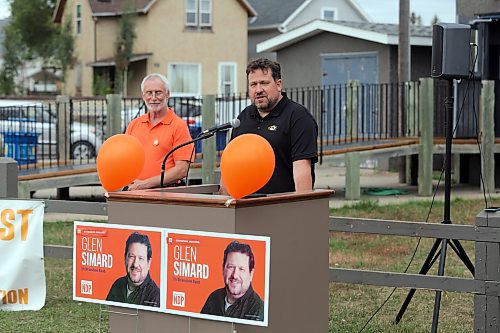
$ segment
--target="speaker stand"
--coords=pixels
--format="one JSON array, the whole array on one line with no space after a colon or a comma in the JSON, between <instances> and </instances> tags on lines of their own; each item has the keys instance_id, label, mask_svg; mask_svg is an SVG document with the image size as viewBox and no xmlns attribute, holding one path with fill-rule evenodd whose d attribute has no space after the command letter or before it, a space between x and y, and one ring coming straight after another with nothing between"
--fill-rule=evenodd
<instances>
[{"instance_id":1,"label":"speaker stand","mask_svg":"<svg viewBox=\"0 0 500 333\"><path fill-rule=\"evenodd\" d=\"M444 169L445 173L445 183L443 221L440 223L447 224L451 224L451 216L450 212L451 204L451 170L453 126L453 78L448 80L448 87L447 96L445 100L446 118L445 122L446 128L446 138L445 165ZM438 276L444 276L445 262L446 260L447 248L448 244L454 251L474 277L474 266L463 247L458 240L440 239L436 239L418 274L426 275L439 256ZM431 332L436 333L437 332L442 291L438 290L435 295L433 318ZM399 323L415 293L416 289L411 289L406 298L395 319L395 324Z\"/></svg>"}]
</instances>

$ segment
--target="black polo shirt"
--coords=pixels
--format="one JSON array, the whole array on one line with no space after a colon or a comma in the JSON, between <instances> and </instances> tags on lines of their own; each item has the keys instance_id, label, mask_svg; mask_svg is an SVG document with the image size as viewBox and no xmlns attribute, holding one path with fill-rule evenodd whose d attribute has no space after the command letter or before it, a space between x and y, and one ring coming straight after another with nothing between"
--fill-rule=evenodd
<instances>
[{"instance_id":1,"label":"black polo shirt","mask_svg":"<svg viewBox=\"0 0 500 333\"><path fill-rule=\"evenodd\" d=\"M311 159L311 173L314 184L314 163L318 162L317 153L317 143L318 127L313 117L305 107L288 99L285 93L282 93L283 97L272 111L264 118L260 116L255 105L252 104L243 110L238 117L241 123L239 127L233 130L231 137L232 139L240 135L250 133L257 134L263 137L270 143L273 148L275 156L275 169L271 178L267 184L257 192L267 194L274 193L291 192L295 191L295 185L293 177L293 162L298 160Z\"/></svg>"}]
</instances>

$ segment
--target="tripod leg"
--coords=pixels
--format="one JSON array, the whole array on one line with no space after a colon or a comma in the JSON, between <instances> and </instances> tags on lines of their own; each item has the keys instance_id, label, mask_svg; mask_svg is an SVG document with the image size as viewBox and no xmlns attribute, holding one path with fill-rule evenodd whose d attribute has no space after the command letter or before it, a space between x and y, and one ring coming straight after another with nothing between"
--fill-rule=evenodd
<instances>
[{"instance_id":1,"label":"tripod leg","mask_svg":"<svg viewBox=\"0 0 500 333\"><path fill-rule=\"evenodd\" d=\"M425 275L430 269L437 258L439 254L438 249L441 242L441 239L436 239L422 266L419 272L419 274ZM399 323L416 291L416 289L411 289L408 294L399 311L395 319L395 323L397 324Z\"/></svg>"},{"instance_id":2,"label":"tripod leg","mask_svg":"<svg viewBox=\"0 0 500 333\"><path fill-rule=\"evenodd\" d=\"M469 270L473 277L475 274L475 269L473 264L467 254L465 250L459 241L454 239L449 243L451 247Z\"/></svg>"},{"instance_id":3,"label":"tripod leg","mask_svg":"<svg viewBox=\"0 0 500 333\"><path fill-rule=\"evenodd\" d=\"M435 296L434 310L433 315L433 319L431 329L431 333L437 333L439 315L442 292L441 290L437 290ZM442 240L440 260L438 268L438 276L444 276L445 263L446 259L446 253L447 245L449 241L446 239Z\"/></svg>"}]
</instances>

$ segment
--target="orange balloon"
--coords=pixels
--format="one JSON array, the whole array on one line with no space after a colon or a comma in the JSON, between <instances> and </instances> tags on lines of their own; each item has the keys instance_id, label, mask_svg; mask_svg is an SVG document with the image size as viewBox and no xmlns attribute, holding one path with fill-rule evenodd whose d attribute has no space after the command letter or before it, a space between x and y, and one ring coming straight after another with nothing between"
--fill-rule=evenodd
<instances>
[{"instance_id":1,"label":"orange balloon","mask_svg":"<svg viewBox=\"0 0 500 333\"><path fill-rule=\"evenodd\" d=\"M239 199L255 192L264 186L269 180L274 172L275 164L275 158L273 149L266 139L256 134L244 134L235 138L227 145L222 154L220 166L221 170L221 174L229 194L234 198Z\"/></svg>"},{"instance_id":2,"label":"orange balloon","mask_svg":"<svg viewBox=\"0 0 500 333\"><path fill-rule=\"evenodd\" d=\"M118 190L129 184L138 177L144 166L145 156L144 148L138 139L128 134L117 134L107 139L102 145L97 157L97 173L103 187L109 192Z\"/></svg>"}]
</instances>

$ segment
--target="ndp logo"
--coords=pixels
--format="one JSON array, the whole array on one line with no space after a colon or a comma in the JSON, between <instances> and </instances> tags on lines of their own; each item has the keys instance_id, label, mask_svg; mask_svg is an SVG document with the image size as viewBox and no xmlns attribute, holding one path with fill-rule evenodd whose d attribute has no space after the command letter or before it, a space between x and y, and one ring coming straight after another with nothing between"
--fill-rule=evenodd
<instances>
[{"instance_id":1,"label":"ndp logo","mask_svg":"<svg viewBox=\"0 0 500 333\"><path fill-rule=\"evenodd\" d=\"M172 300L172 305L174 306L181 307L185 307L185 293L183 292L179 292L173 291Z\"/></svg>"},{"instance_id":2,"label":"ndp logo","mask_svg":"<svg viewBox=\"0 0 500 333\"><path fill-rule=\"evenodd\" d=\"M81 293L83 294L92 295L92 281L82 280L81 281Z\"/></svg>"}]
</instances>

